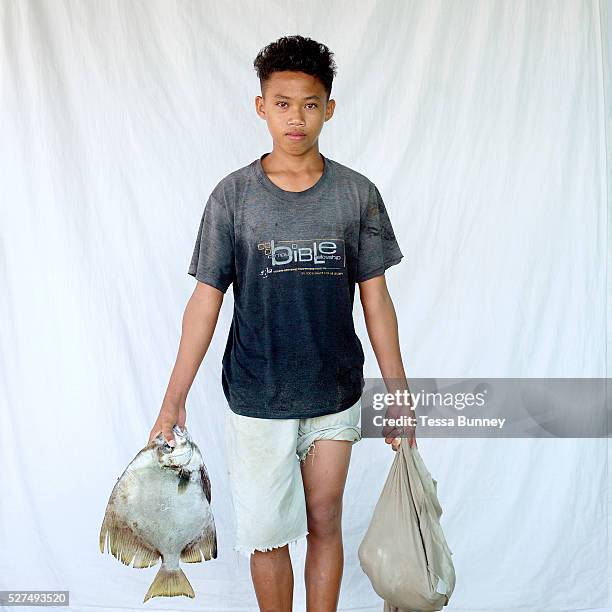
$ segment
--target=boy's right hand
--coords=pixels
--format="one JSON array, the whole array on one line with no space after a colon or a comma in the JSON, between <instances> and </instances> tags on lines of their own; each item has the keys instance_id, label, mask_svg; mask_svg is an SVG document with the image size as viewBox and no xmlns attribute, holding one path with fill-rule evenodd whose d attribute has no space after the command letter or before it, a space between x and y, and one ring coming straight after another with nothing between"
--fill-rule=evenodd
<instances>
[{"instance_id":1,"label":"boy's right hand","mask_svg":"<svg viewBox=\"0 0 612 612\"><path fill-rule=\"evenodd\" d=\"M186 418L186 411L184 403L179 403L169 400L165 400L162 405L160 412L154 425L151 430L147 444L148 444L161 432L167 443L171 446L175 446L175 441L172 429L175 424L182 428L185 426Z\"/></svg>"}]
</instances>

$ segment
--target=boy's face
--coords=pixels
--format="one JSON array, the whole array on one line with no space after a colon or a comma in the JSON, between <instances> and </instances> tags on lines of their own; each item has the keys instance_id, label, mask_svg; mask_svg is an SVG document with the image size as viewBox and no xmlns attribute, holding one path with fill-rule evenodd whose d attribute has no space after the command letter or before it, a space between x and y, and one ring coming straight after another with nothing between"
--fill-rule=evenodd
<instances>
[{"instance_id":1,"label":"boy's face","mask_svg":"<svg viewBox=\"0 0 612 612\"><path fill-rule=\"evenodd\" d=\"M264 83L264 97L258 95L255 100L257 113L262 119L266 120L275 148L280 148L289 153L297 154L308 150L316 143L325 121L332 117L336 103L332 98L327 102L326 90L320 80L316 77L302 72L290 71L273 72L270 79ZM303 136L292 136L292 134L303 134Z\"/></svg>"}]
</instances>

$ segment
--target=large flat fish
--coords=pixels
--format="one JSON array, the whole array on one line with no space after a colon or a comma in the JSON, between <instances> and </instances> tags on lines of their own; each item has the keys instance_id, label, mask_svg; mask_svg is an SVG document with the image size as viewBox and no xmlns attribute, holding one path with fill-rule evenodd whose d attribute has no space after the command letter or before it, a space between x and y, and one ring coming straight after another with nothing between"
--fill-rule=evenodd
<instances>
[{"instance_id":1,"label":"large flat fish","mask_svg":"<svg viewBox=\"0 0 612 612\"><path fill-rule=\"evenodd\" d=\"M217 557L217 542L215 525L211 507L211 483L200 451L185 428L173 427L176 444L175 448L168 446L161 433L139 452L118 479L109 498L99 537L100 550L104 554L105 548L124 564L137 568L145 568L156 564L160 557L163 562L142 603L153 597L184 595L193 598L196 594L179 565L179 561L193 563Z\"/></svg>"}]
</instances>

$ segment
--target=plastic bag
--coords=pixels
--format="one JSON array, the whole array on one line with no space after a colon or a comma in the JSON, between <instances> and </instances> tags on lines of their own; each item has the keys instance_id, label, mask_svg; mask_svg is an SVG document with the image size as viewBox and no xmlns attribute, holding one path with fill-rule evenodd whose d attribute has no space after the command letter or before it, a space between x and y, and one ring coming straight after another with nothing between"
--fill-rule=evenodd
<instances>
[{"instance_id":1,"label":"plastic bag","mask_svg":"<svg viewBox=\"0 0 612 612\"><path fill-rule=\"evenodd\" d=\"M448 546L439 521L442 510L437 497L437 481L433 479L424 464L417 447L410 448L407 438L402 438L368 528L358 550L359 561L362 569L369 578L376 593L385 601L384 612L437 612L447 605L455 586L455 571L451 556L452 552Z\"/></svg>"}]
</instances>

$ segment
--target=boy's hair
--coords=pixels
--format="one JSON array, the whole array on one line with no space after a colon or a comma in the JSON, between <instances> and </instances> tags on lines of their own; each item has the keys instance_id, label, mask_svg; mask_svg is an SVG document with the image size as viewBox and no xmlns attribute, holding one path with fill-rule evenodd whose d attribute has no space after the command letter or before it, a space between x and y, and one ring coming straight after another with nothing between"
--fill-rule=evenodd
<instances>
[{"instance_id":1,"label":"boy's hair","mask_svg":"<svg viewBox=\"0 0 612 612\"><path fill-rule=\"evenodd\" d=\"M327 102L330 98L333 79L336 74L337 67L333 59L333 54L326 45L316 42L310 38L299 35L283 37L261 49L254 61L254 64L263 94L264 85L274 71L298 71L315 76L321 81L327 92Z\"/></svg>"}]
</instances>

